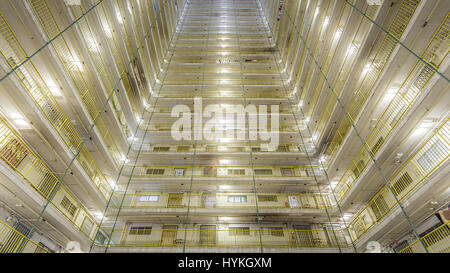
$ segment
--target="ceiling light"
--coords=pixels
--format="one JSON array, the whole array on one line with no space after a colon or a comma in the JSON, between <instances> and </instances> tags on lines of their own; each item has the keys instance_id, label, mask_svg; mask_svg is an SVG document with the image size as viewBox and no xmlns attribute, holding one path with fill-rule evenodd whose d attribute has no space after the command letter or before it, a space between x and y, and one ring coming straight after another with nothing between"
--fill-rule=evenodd
<instances>
[{"instance_id":1,"label":"ceiling light","mask_svg":"<svg viewBox=\"0 0 450 273\"><path fill-rule=\"evenodd\" d=\"M326 28L329 22L329 18L327 16L324 20L323 25L324 28Z\"/></svg>"},{"instance_id":2,"label":"ceiling light","mask_svg":"<svg viewBox=\"0 0 450 273\"><path fill-rule=\"evenodd\" d=\"M228 185L220 185L219 188L220 189L224 190L229 189L232 187Z\"/></svg>"},{"instance_id":3,"label":"ceiling light","mask_svg":"<svg viewBox=\"0 0 450 273\"><path fill-rule=\"evenodd\" d=\"M370 71L372 66L371 64L366 64L366 65L363 70L362 74L364 75Z\"/></svg>"},{"instance_id":4,"label":"ceiling light","mask_svg":"<svg viewBox=\"0 0 450 273\"><path fill-rule=\"evenodd\" d=\"M398 91L398 88L389 88L384 96L383 100L389 102L394 98Z\"/></svg>"},{"instance_id":5,"label":"ceiling light","mask_svg":"<svg viewBox=\"0 0 450 273\"><path fill-rule=\"evenodd\" d=\"M230 217L219 217L219 221L229 221L233 219Z\"/></svg>"},{"instance_id":6,"label":"ceiling light","mask_svg":"<svg viewBox=\"0 0 450 273\"><path fill-rule=\"evenodd\" d=\"M21 127L28 127L31 125L24 119L15 119L13 120L15 124Z\"/></svg>"},{"instance_id":7,"label":"ceiling light","mask_svg":"<svg viewBox=\"0 0 450 273\"><path fill-rule=\"evenodd\" d=\"M54 97L62 97L62 94L60 90L57 86L53 85L48 85L48 87Z\"/></svg>"},{"instance_id":8,"label":"ceiling light","mask_svg":"<svg viewBox=\"0 0 450 273\"><path fill-rule=\"evenodd\" d=\"M99 212L94 212L93 214L96 219L99 220L100 220L104 217L103 213Z\"/></svg>"},{"instance_id":9,"label":"ceiling light","mask_svg":"<svg viewBox=\"0 0 450 273\"><path fill-rule=\"evenodd\" d=\"M334 39L335 37L335 39L339 39L340 38L342 33L342 29L338 29L336 32Z\"/></svg>"},{"instance_id":10,"label":"ceiling light","mask_svg":"<svg viewBox=\"0 0 450 273\"><path fill-rule=\"evenodd\" d=\"M218 161L221 163L219 164L228 164L232 161L223 159Z\"/></svg>"},{"instance_id":11,"label":"ceiling light","mask_svg":"<svg viewBox=\"0 0 450 273\"><path fill-rule=\"evenodd\" d=\"M123 24L123 19L120 14L121 13L117 13L117 19L120 24Z\"/></svg>"}]
</instances>

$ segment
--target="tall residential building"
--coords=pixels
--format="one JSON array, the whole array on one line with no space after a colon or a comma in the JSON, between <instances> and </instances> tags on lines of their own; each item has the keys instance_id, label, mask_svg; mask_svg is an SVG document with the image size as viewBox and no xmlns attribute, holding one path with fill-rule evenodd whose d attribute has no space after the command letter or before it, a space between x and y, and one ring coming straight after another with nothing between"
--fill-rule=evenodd
<instances>
[{"instance_id":1,"label":"tall residential building","mask_svg":"<svg viewBox=\"0 0 450 273\"><path fill-rule=\"evenodd\" d=\"M401 252L450 252L450 94L449 90L450 2L429 0L26 0L0 0L0 253L21 252Z\"/></svg>"}]
</instances>

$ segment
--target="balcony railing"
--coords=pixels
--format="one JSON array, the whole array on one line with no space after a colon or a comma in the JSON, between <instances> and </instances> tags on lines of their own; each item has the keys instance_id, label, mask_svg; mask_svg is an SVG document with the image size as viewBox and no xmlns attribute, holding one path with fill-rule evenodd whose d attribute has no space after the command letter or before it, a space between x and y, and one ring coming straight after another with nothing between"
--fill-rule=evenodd
<instances>
[{"instance_id":1,"label":"balcony railing","mask_svg":"<svg viewBox=\"0 0 450 273\"><path fill-rule=\"evenodd\" d=\"M432 231L421 238L423 242L427 248L429 253L450 253L450 224L449 222L442 225L438 228ZM426 252L422 244L417 240L407 247L401 250L400 253L424 253Z\"/></svg>"},{"instance_id":2,"label":"balcony railing","mask_svg":"<svg viewBox=\"0 0 450 273\"><path fill-rule=\"evenodd\" d=\"M98 224L90 214L62 183L58 188L59 178L48 167L27 145L11 127L0 116L0 158L6 163L37 191L43 197L47 200L54 195L50 203L63 216L77 229L84 233L88 238L93 239L95 232L98 228Z\"/></svg>"},{"instance_id":3,"label":"balcony railing","mask_svg":"<svg viewBox=\"0 0 450 273\"><path fill-rule=\"evenodd\" d=\"M370 94L373 88L380 77L394 50L397 45L396 41L388 35L386 34L370 66L370 68L364 76L363 74L363 79L356 91L354 96L348 108L349 116L355 121ZM400 40L414 13L420 2L420 0L416 0L412 1L408 0L402 2L399 9L390 25L389 32ZM352 128L349 119L342 119L332 143L330 155L334 157L348 132ZM316 132L323 132L330 116L336 104L336 100L334 97L330 97L320 118ZM338 90L337 94L340 94L341 90ZM365 20L367 22L363 17L361 20ZM347 7L349 5L343 5Z\"/></svg>"},{"instance_id":4,"label":"balcony railing","mask_svg":"<svg viewBox=\"0 0 450 273\"><path fill-rule=\"evenodd\" d=\"M69 118L64 112L52 94L49 88L40 73L31 60L16 69L15 74L23 86L29 93L31 97L67 146L71 152L75 155L82 144L82 140ZM0 41L0 52L4 59L10 67L12 69L28 57L27 54L4 17L0 13L0 34L4 37ZM111 187L86 146L82 146L77 158L78 161L86 173L91 179L92 182L106 198L111 194Z\"/></svg>"},{"instance_id":5,"label":"balcony railing","mask_svg":"<svg viewBox=\"0 0 450 273\"><path fill-rule=\"evenodd\" d=\"M5 223L0 220L0 253L17 253L21 249L22 249L21 253L49 253L49 251L33 241L29 239L27 240L25 235L14 229Z\"/></svg>"},{"instance_id":6,"label":"balcony railing","mask_svg":"<svg viewBox=\"0 0 450 273\"><path fill-rule=\"evenodd\" d=\"M142 177L166 177L181 178L186 177L188 178L192 176L197 177L235 178L244 177L254 177L253 176L264 178L291 178L300 177L309 178L313 177L313 169L309 166L282 166L278 167L270 166L255 166L253 169L248 166L197 166L193 167L192 165L175 165L165 166L161 165L143 166L126 165L123 170L123 175L131 175L133 169L134 167L133 177L139 178ZM314 175L322 175L324 174L321 168L314 166Z\"/></svg>"},{"instance_id":7,"label":"balcony railing","mask_svg":"<svg viewBox=\"0 0 450 273\"><path fill-rule=\"evenodd\" d=\"M235 248L258 248L261 246L268 248L337 248L339 243L340 248L350 246L344 235L341 231L336 231L336 238L331 230L299 230L280 228L261 228L261 241L259 236L260 230L247 228L236 228L230 227L226 229L218 229L213 226L208 225L197 229L178 229L177 225L159 229L153 229L150 227L139 227L127 229L118 229L114 230L110 247L182 247L185 245L186 247Z\"/></svg>"},{"instance_id":8,"label":"balcony railing","mask_svg":"<svg viewBox=\"0 0 450 273\"><path fill-rule=\"evenodd\" d=\"M435 73L427 66L419 60L418 60L395 96L378 121L376 125L366 140L366 144L362 145L336 187L336 191L340 200L342 199L365 169L371 160L371 157L376 155L400 121L416 100L431 78ZM448 54L450 47L450 38L447 34L450 30L450 15L449 13L422 54L422 58L428 63L437 69ZM366 151L366 147L370 151L371 155Z\"/></svg>"},{"instance_id":9,"label":"balcony railing","mask_svg":"<svg viewBox=\"0 0 450 273\"><path fill-rule=\"evenodd\" d=\"M91 89L82 72L81 64L77 63L79 61L77 56L72 51L68 45L63 34L61 34L58 38L54 39L51 44L62 65L67 74L72 81L74 87L78 93L81 100L90 117L93 121L97 120L96 127L110 155L118 166L121 162L121 158L120 153L99 108L95 99L96 95ZM46 0L28 0L33 11L46 35L49 40L53 39L57 35L61 32L52 12L47 4ZM85 18L78 23L82 30L85 30L83 22L88 19ZM107 75L107 71L98 71L105 76ZM112 84L110 89L108 89L108 96L112 89ZM92 39L91 44L96 42L92 36ZM86 31L81 32L86 36ZM88 51L91 52L92 48Z\"/></svg>"},{"instance_id":10,"label":"balcony railing","mask_svg":"<svg viewBox=\"0 0 450 273\"><path fill-rule=\"evenodd\" d=\"M448 118L435 133L410 159L389 181L390 186L399 201L400 201L416 188L424 182L437 170L447 162L450 155L450 118ZM354 217L349 226L355 239L359 238L384 218L393 208L397 207L397 203L392 193L385 184L369 202L367 206Z\"/></svg>"},{"instance_id":11,"label":"balcony railing","mask_svg":"<svg viewBox=\"0 0 450 273\"><path fill-rule=\"evenodd\" d=\"M281 144L278 145L277 149L272 150L266 147L261 147L262 144L252 143L251 147L246 143L236 143L210 144L197 144L196 146L191 142L179 143L160 143L154 144L148 143L132 145L132 150L141 150L141 152L166 153L194 153L194 151L197 153L250 153L250 149L254 153L305 153L304 145L300 144L296 145L291 143Z\"/></svg>"},{"instance_id":12,"label":"balcony railing","mask_svg":"<svg viewBox=\"0 0 450 273\"><path fill-rule=\"evenodd\" d=\"M256 209L256 202L254 193L239 193L195 194L182 193L172 194L157 194L149 193L123 194L118 193L113 196L116 204L120 204L123 198L123 203L121 207L127 209L140 209L177 208L194 208L217 209ZM258 206L259 209L327 209L333 208L333 203L329 195L311 194L281 194L261 193L257 194ZM113 205L112 208L119 208Z\"/></svg>"}]
</instances>

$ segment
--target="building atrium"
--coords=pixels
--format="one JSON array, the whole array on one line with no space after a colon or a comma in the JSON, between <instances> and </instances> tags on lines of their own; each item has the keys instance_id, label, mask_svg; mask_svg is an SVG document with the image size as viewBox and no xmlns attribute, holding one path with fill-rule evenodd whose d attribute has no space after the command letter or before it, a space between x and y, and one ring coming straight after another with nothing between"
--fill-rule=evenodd
<instances>
[{"instance_id":1,"label":"building atrium","mask_svg":"<svg viewBox=\"0 0 450 273\"><path fill-rule=\"evenodd\" d=\"M0 0L0 253L368 253L450 253L450 87L450 1L422 0Z\"/></svg>"}]
</instances>

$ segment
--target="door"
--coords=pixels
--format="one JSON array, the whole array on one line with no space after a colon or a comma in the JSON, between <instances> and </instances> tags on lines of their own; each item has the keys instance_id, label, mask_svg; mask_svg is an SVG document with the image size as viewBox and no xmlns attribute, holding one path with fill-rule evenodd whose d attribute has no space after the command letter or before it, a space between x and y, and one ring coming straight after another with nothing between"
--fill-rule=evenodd
<instances>
[{"instance_id":1,"label":"door","mask_svg":"<svg viewBox=\"0 0 450 273\"><path fill-rule=\"evenodd\" d=\"M202 201L203 207L208 208L215 208L216 206L216 195L212 193L203 193L202 196Z\"/></svg>"},{"instance_id":2,"label":"door","mask_svg":"<svg viewBox=\"0 0 450 273\"><path fill-rule=\"evenodd\" d=\"M168 203L167 207L170 208L178 208L182 207L182 202L183 194L169 194L168 199Z\"/></svg>"},{"instance_id":3,"label":"door","mask_svg":"<svg viewBox=\"0 0 450 273\"><path fill-rule=\"evenodd\" d=\"M161 246L173 246L177 243L175 241L176 239L177 232L178 226L176 225L164 225L163 228L162 236L161 241Z\"/></svg>"},{"instance_id":4,"label":"door","mask_svg":"<svg viewBox=\"0 0 450 273\"><path fill-rule=\"evenodd\" d=\"M216 244L216 226L214 225L201 225L200 230L200 244L204 246L212 246Z\"/></svg>"},{"instance_id":5,"label":"door","mask_svg":"<svg viewBox=\"0 0 450 273\"><path fill-rule=\"evenodd\" d=\"M288 197L289 205L292 208L298 208L299 206L299 202L296 196L290 196Z\"/></svg>"},{"instance_id":6,"label":"door","mask_svg":"<svg viewBox=\"0 0 450 273\"><path fill-rule=\"evenodd\" d=\"M310 225L296 225L295 228L295 235L297 246L298 247L309 247L314 246L311 229Z\"/></svg>"}]
</instances>

